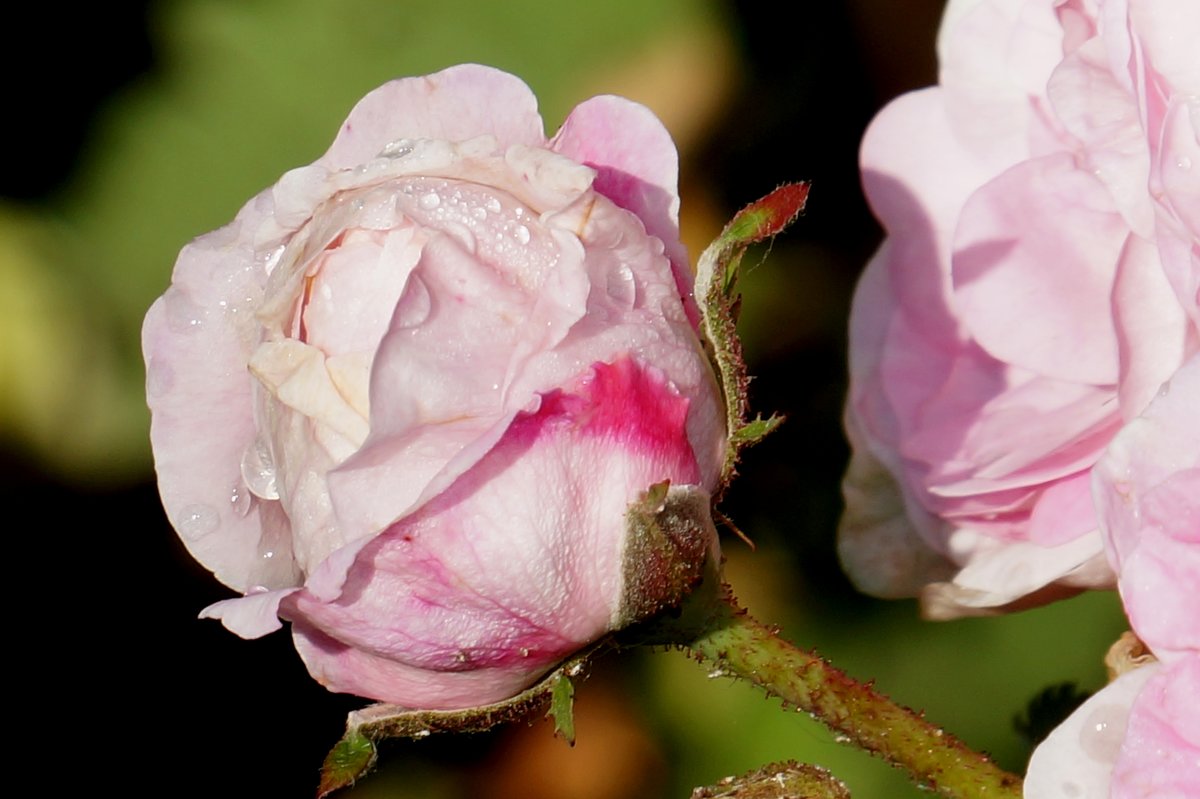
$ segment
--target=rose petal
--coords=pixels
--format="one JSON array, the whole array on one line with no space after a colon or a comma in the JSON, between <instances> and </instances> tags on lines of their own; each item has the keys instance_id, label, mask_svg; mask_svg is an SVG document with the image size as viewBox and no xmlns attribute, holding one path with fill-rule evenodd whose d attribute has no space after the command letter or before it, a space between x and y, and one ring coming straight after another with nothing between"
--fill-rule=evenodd
<instances>
[{"instance_id":1,"label":"rose petal","mask_svg":"<svg viewBox=\"0 0 1200 799\"><path fill-rule=\"evenodd\" d=\"M1076 167L1072 158L1062 154L1025 162L1004 172L973 195L962 209L955 244L953 271L956 305L976 341L996 359L1054 378L1092 384L1116 384L1118 376L1117 341L1110 310L1110 297L1117 261L1129 231L1101 183Z\"/></svg>"},{"instance_id":2,"label":"rose petal","mask_svg":"<svg viewBox=\"0 0 1200 799\"><path fill-rule=\"evenodd\" d=\"M1051 547L1059 545L1097 529L1096 515L1093 509L1091 490L1091 477L1089 472L1082 472L1074 476L1054 483L1046 488L1038 499L1030 516L1028 534L1029 540L1037 545Z\"/></svg>"},{"instance_id":3,"label":"rose petal","mask_svg":"<svg viewBox=\"0 0 1200 799\"><path fill-rule=\"evenodd\" d=\"M1024 786L1024 799L1108 799L1113 769L1119 757L1134 700L1149 680L1161 671L1161 664L1151 664L1126 673L1092 696L1046 738L1034 751L1027 770Z\"/></svg>"},{"instance_id":4,"label":"rose petal","mask_svg":"<svg viewBox=\"0 0 1200 799\"><path fill-rule=\"evenodd\" d=\"M527 249L525 267L509 275L474 257L457 242L443 236L429 241L409 282L405 297L417 306L406 312L402 302L379 348L371 374L371 432L361 449L328 477L340 527L349 541L380 531L436 493L462 471L449 472L430 489L431 482L467 445L482 437L492 444L504 430L496 427L530 402L534 392L513 387L523 354L549 347L585 312L578 288L544 295L537 294L541 281L580 272L569 262L582 256L578 246L563 248L565 241L547 239L544 260L535 259L536 248ZM557 270L550 271L551 257L557 257ZM486 451L476 447L472 450L477 458Z\"/></svg>"},{"instance_id":5,"label":"rose petal","mask_svg":"<svg viewBox=\"0 0 1200 799\"><path fill-rule=\"evenodd\" d=\"M1200 557L1200 415L1196 412L1200 399L1200 355L1195 355L1175 374L1141 416L1130 422L1115 439L1094 471L1094 488L1109 557L1120 577L1119 583L1126 610L1136 632L1164 661L1179 652L1200 650Z\"/></svg>"},{"instance_id":6,"label":"rose petal","mask_svg":"<svg viewBox=\"0 0 1200 799\"><path fill-rule=\"evenodd\" d=\"M932 619L949 619L995 612L1043 589L1057 580L1069 589L1041 599L1041 603L1076 593L1079 587L1111 587L1112 575L1103 558L1103 545L1096 530L1056 546L1041 546L1023 541L1003 541L963 526L950 535L949 546L952 558L965 565L949 583L930 583L920 594L923 616Z\"/></svg>"},{"instance_id":7,"label":"rose petal","mask_svg":"<svg viewBox=\"0 0 1200 799\"><path fill-rule=\"evenodd\" d=\"M875 117L864 135L860 156L864 187L872 209L889 232L889 239L876 257L891 274L889 278L899 308L923 308L923 313L912 323L923 333L943 341L962 337L953 309L950 276L950 245L958 211L969 195L988 175L987 165L958 143L947 118L943 94L937 89L926 89L897 98ZM940 176L938 180L925 179L932 174Z\"/></svg>"},{"instance_id":8,"label":"rose petal","mask_svg":"<svg viewBox=\"0 0 1200 799\"><path fill-rule=\"evenodd\" d=\"M1200 11L1194 3L1180 2L1167 3L1150 0L1134 0L1128 3L1129 25L1143 49L1144 57L1152 66L1157 76L1184 98L1195 98L1200 92L1200 64L1195 57L1193 43L1200 39Z\"/></svg>"},{"instance_id":9,"label":"rose petal","mask_svg":"<svg viewBox=\"0 0 1200 799\"><path fill-rule=\"evenodd\" d=\"M392 81L367 94L352 110L331 147L317 163L331 169L348 169L372 160L391 142L401 139L434 139L460 141L491 133L504 146L515 144L542 146L544 142L543 122L537 111L537 101L527 85L513 75L485 66L468 64L456 66L427 76Z\"/></svg>"},{"instance_id":10,"label":"rose petal","mask_svg":"<svg viewBox=\"0 0 1200 799\"><path fill-rule=\"evenodd\" d=\"M264 511L264 503L251 497L242 476L243 455L256 439L251 377L245 369L255 336L253 313L265 276L263 262L242 236L243 231L256 229L261 219L261 196L247 205L232 225L196 240L182 250L174 271L172 288L149 310L142 331L143 352L147 365L147 400L152 412L151 437L161 497L169 519L191 554L228 586L244 591L258 584L280 587L296 579L289 550L280 550L278 559L266 562L261 554L275 550L274 539L289 534L285 517Z\"/></svg>"},{"instance_id":11,"label":"rose petal","mask_svg":"<svg viewBox=\"0 0 1200 799\"><path fill-rule=\"evenodd\" d=\"M1190 334L1188 321L1164 272L1157 247L1138 236L1130 235L1119 263L1113 298L1114 317L1117 327L1121 361L1120 406L1123 418L1129 420L1141 413L1162 385L1179 367L1186 357Z\"/></svg>"},{"instance_id":12,"label":"rose petal","mask_svg":"<svg viewBox=\"0 0 1200 799\"><path fill-rule=\"evenodd\" d=\"M398 226L386 232L355 230L348 231L340 245L327 252L309 286L310 299L302 311L306 341L320 348L328 356L355 353L373 354L386 331L412 271L418 263L425 238L411 226ZM373 292L362 292L362 285L374 286Z\"/></svg>"},{"instance_id":13,"label":"rose petal","mask_svg":"<svg viewBox=\"0 0 1200 799\"><path fill-rule=\"evenodd\" d=\"M1200 237L1200 184L1194 170L1200 169L1200 109L1195 108L1196 101L1185 98L1174 98L1164 114L1163 137L1158 155L1156 180L1160 181L1165 194L1161 199L1189 236L1193 238ZM1178 235L1182 231L1170 231Z\"/></svg>"},{"instance_id":14,"label":"rose petal","mask_svg":"<svg viewBox=\"0 0 1200 799\"><path fill-rule=\"evenodd\" d=\"M1085 154L1081 166L1101 181L1128 228L1138 235L1148 237L1153 235L1154 223L1153 203L1146 189L1150 171L1150 153L1145 130L1139 119L1130 113L1129 76L1112 72L1105 41L1092 38L1065 58L1051 75L1047 90L1057 118L1071 135L1077 139Z\"/></svg>"},{"instance_id":15,"label":"rose petal","mask_svg":"<svg viewBox=\"0 0 1200 799\"><path fill-rule=\"evenodd\" d=\"M953 131L953 139L983 162L990 174L996 174L1028 156L1031 148L1052 137L1040 121L1039 106L1045 96L1046 77L1062 57L1062 30L1050 4L1038 2L1009 2L1005 0L981 0L970 3L956 3L945 17L938 37L939 81L945 93L945 107L938 116L949 118ZM905 142L903 146L936 146L948 143L940 135L927 143ZM937 180L926 183L937 183L949 177L940 173Z\"/></svg>"},{"instance_id":16,"label":"rose petal","mask_svg":"<svg viewBox=\"0 0 1200 799\"><path fill-rule=\"evenodd\" d=\"M669 133L655 115L645 107L621 97L599 96L586 101L573 109L550 144L551 149L597 170L594 188L620 207L630 211L642 221L648 233L664 241L683 296L691 297L692 272L686 251L679 239L678 155Z\"/></svg>"},{"instance_id":17,"label":"rose petal","mask_svg":"<svg viewBox=\"0 0 1200 799\"><path fill-rule=\"evenodd\" d=\"M1123 743L1112 774L1112 799L1136 799L1142 797L1200 797L1200 715L1195 711L1200 705L1200 655L1193 651L1186 659L1157 670L1134 700L1129 716Z\"/></svg>"},{"instance_id":18,"label":"rose petal","mask_svg":"<svg viewBox=\"0 0 1200 799\"><path fill-rule=\"evenodd\" d=\"M928 386L922 399L917 386L910 386L897 373L917 356L891 358L883 372L891 391L909 390L914 414L913 425L901 450L905 456L930 465L922 484L936 497L955 498L949 505L930 500L932 507L971 512L959 500L978 495L985 504L995 501L982 495L1040 487L1048 481L1068 477L1092 464L1121 422L1108 403L1112 392L1072 381L1054 380L1013 368L999 368L975 347L964 348L943 385Z\"/></svg>"},{"instance_id":19,"label":"rose petal","mask_svg":"<svg viewBox=\"0 0 1200 799\"><path fill-rule=\"evenodd\" d=\"M872 455L868 446L863 441L855 417L849 413L845 425L854 449L842 485L846 509L839 523L837 544L839 560L850 578L862 592L885 598L914 597L926 583L951 579L956 566L927 543L917 531L913 519L925 519L929 528L937 525L916 503L910 503L888 469Z\"/></svg>"},{"instance_id":20,"label":"rose petal","mask_svg":"<svg viewBox=\"0 0 1200 799\"><path fill-rule=\"evenodd\" d=\"M282 589L280 590L252 593L242 597L217 602L204 608L199 614L199 618L220 620L227 629L243 638L254 639L270 633L281 628L283 624L278 617L278 610L281 600L299 589Z\"/></svg>"},{"instance_id":21,"label":"rose petal","mask_svg":"<svg viewBox=\"0 0 1200 799\"><path fill-rule=\"evenodd\" d=\"M629 235L630 213L608 202L599 200L590 209L580 238L584 248L584 267L588 283L585 312L553 349L547 348L528 360L524 377L526 390L540 392L571 379L590 358L610 362L627 353L662 369L682 395L695 398L689 409L687 427L689 439L695 443L703 486L715 485L724 460L725 436L715 432L724 429L724 411L715 377L685 309L671 265L657 239Z\"/></svg>"},{"instance_id":22,"label":"rose petal","mask_svg":"<svg viewBox=\"0 0 1200 799\"><path fill-rule=\"evenodd\" d=\"M508 696L559 659L608 630L621 604L625 509L647 486L663 480L694 485L699 475L684 429L688 402L666 386L657 373L625 358L612 365L598 364L573 392L546 394L536 412L519 415L499 443L421 511L400 521L361 549L337 600L323 603L304 591L284 600L285 615L294 621L302 652L315 676L332 689L428 707L452 707L468 696L475 705ZM491 683L482 686L477 670L488 672ZM536 502L529 502L528 486L537 486ZM423 669L424 679L418 682L413 669Z\"/></svg>"}]
</instances>

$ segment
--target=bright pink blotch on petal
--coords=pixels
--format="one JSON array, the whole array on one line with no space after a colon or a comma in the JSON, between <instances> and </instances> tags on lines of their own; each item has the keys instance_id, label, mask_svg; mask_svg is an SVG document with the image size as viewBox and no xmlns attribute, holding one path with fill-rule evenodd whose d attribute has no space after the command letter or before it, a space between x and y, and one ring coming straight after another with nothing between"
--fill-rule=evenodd
<instances>
[{"instance_id":1,"label":"bright pink blotch on petal","mask_svg":"<svg viewBox=\"0 0 1200 799\"><path fill-rule=\"evenodd\" d=\"M677 157L667 132L647 109L617 97L594 98L576 109L558 136L547 141L532 93L520 80L492 68L469 65L381 86L356 105L325 157L288 174L245 206L232 224L191 244L180 254L169 291L149 310L143 333L153 444L164 507L189 551L242 596L213 604L203 614L250 638L291 622L298 649L315 677L331 688L418 708L460 708L500 700L517 693L563 659L627 622L626 511L650 486L664 482L704 493L715 488L726 444L720 395L695 327L690 271L678 234Z\"/></svg>"},{"instance_id":2,"label":"bright pink blotch on petal","mask_svg":"<svg viewBox=\"0 0 1200 799\"><path fill-rule=\"evenodd\" d=\"M626 508L647 486L662 480L694 485L699 473L684 430L688 401L667 388L658 377L625 357L612 365L599 364L574 387L545 394L537 411L518 415L499 442L449 488L416 513L389 527L359 552L338 598L324 603L302 591L286 599L284 615L293 621L299 647L315 676L331 688L415 706L437 708L501 700L614 625L622 604Z\"/></svg>"}]
</instances>

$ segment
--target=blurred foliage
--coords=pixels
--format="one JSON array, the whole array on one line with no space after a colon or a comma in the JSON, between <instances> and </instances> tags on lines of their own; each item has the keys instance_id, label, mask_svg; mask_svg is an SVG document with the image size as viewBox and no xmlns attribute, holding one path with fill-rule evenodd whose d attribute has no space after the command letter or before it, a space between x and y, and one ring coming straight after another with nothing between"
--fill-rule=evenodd
<instances>
[{"instance_id":1,"label":"blurred foliage","mask_svg":"<svg viewBox=\"0 0 1200 799\"><path fill-rule=\"evenodd\" d=\"M47 40L43 52L84 52L69 87L34 69L20 72L25 144L9 150L50 160L14 166L46 181L42 196L23 183L0 208L0 378L0 437L5 443L5 496L14 506L54 509L52 530L73 533L65 550L48 556L45 536L16 542L15 562L44 565L77 609L105 608L66 622L41 611L16 618L14 639L35 642L29 663L69 663L78 682L43 686L54 712L87 696L94 741L65 740L34 768L52 787L113 772L115 730L153 723L162 735L139 732L139 758L157 765L143 792L266 797L312 795L322 757L341 733L341 718L361 701L328 694L308 677L283 632L249 643L194 615L227 593L182 552L159 509L150 479L138 331L145 308L165 288L176 252L190 238L228 222L246 199L324 150L351 105L366 91L395 76L427 73L464 60L491 64L520 74L540 97L549 130L582 98L609 90L646 102L662 116L682 148L684 236L696 254L736 209L787 180L813 180L808 212L771 250L747 255L741 330L752 375L752 411L787 415L784 427L746 455L722 509L760 545L754 554L729 537L731 581L753 612L824 655L1019 770L1029 750L1011 721L1047 685L1072 681L1089 690L1103 683L1101 657L1122 623L1115 597L1097 593L1012 617L923 624L912 604L871 602L849 589L832 553L845 448L839 424L844 384L844 326L855 277L879 238L857 186L856 144L870 116L890 94L932 80L932 37L940 0L895 4L874 0L806 6L803 26L782 25L758 3L709 0L626 0L574 5L527 0L422 3L376 0L165 0L148 4L148 27L127 14L125 40L113 41L88 28L118 14L106 6L79 18L68 47ZM582 799L688 796L691 788L777 760L795 759L827 766L861 799L920 795L883 764L835 743L818 724L765 700L749 686L714 678L676 652L607 657L577 689L575 748L554 737L548 721L477 736L444 736L383 749L383 768L347 797ZM122 75L153 64L109 99L84 131L83 88L107 94L94 72L153 43ZM69 38L49 5L29 35Z\"/></svg>"}]
</instances>

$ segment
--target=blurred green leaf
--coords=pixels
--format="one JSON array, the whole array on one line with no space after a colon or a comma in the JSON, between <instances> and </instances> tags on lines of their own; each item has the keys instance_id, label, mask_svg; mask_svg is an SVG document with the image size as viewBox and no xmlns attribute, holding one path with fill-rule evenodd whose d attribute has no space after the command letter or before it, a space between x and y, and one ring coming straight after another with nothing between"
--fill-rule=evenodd
<instances>
[{"instance_id":1,"label":"blurred green leaf","mask_svg":"<svg viewBox=\"0 0 1200 799\"><path fill-rule=\"evenodd\" d=\"M573 745L575 740L574 712L573 708L574 694L574 686L570 679L564 674L555 680L552 687L551 702L547 715L553 718L555 726L555 733L562 736L567 743Z\"/></svg>"},{"instance_id":2,"label":"blurred green leaf","mask_svg":"<svg viewBox=\"0 0 1200 799\"><path fill-rule=\"evenodd\" d=\"M345 735L329 752L322 766L320 780L317 793L318 799L322 799L335 791L351 786L371 769L376 760L376 747L372 741L356 729L349 729Z\"/></svg>"}]
</instances>

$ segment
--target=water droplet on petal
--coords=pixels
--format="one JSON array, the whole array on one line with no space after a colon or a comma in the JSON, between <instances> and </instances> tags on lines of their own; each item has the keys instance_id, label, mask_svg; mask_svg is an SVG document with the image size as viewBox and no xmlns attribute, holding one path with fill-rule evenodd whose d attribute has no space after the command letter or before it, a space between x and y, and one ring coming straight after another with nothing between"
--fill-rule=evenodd
<instances>
[{"instance_id":1,"label":"water droplet on petal","mask_svg":"<svg viewBox=\"0 0 1200 799\"><path fill-rule=\"evenodd\" d=\"M481 207L475 207L471 209L471 216L478 221L485 221L487 217L487 212L485 208Z\"/></svg>"},{"instance_id":2,"label":"water droplet on petal","mask_svg":"<svg viewBox=\"0 0 1200 799\"><path fill-rule=\"evenodd\" d=\"M419 274L415 273L410 275L404 290L393 314L393 327L401 329L414 328L422 324L428 319L432 306L432 302L429 290Z\"/></svg>"},{"instance_id":3,"label":"water droplet on petal","mask_svg":"<svg viewBox=\"0 0 1200 799\"><path fill-rule=\"evenodd\" d=\"M401 138L390 142L386 145L380 153L380 157L396 159L405 157L414 151L415 143L412 139L405 138Z\"/></svg>"},{"instance_id":4,"label":"water droplet on petal","mask_svg":"<svg viewBox=\"0 0 1200 799\"><path fill-rule=\"evenodd\" d=\"M441 197L435 192L427 192L420 197L419 202L422 209L429 210L435 209L441 205Z\"/></svg>"},{"instance_id":5,"label":"water droplet on petal","mask_svg":"<svg viewBox=\"0 0 1200 799\"><path fill-rule=\"evenodd\" d=\"M1079 734L1080 746L1088 756L1100 763L1111 764L1115 762L1125 736L1128 709L1115 704L1097 706L1086 718Z\"/></svg>"},{"instance_id":6,"label":"water droplet on petal","mask_svg":"<svg viewBox=\"0 0 1200 799\"><path fill-rule=\"evenodd\" d=\"M513 231L515 240L521 245L525 245L529 243L531 236L529 229L524 225L517 225Z\"/></svg>"},{"instance_id":7,"label":"water droplet on petal","mask_svg":"<svg viewBox=\"0 0 1200 799\"><path fill-rule=\"evenodd\" d=\"M236 516L243 518L247 516L250 510L252 502L252 495L248 488L239 481L234 486L231 492L230 500L232 508Z\"/></svg>"},{"instance_id":8,"label":"water droplet on petal","mask_svg":"<svg viewBox=\"0 0 1200 799\"><path fill-rule=\"evenodd\" d=\"M1189 171L1192 166L1192 161L1190 157L1186 156L1182 156L1177 160L1176 165L1180 170Z\"/></svg>"},{"instance_id":9,"label":"water droplet on petal","mask_svg":"<svg viewBox=\"0 0 1200 799\"><path fill-rule=\"evenodd\" d=\"M485 205L486 210L492 213L500 213L502 209L501 204L498 199L494 197L491 197L486 200Z\"/></svg>"},{"instance_id":10,"label":"water droplet on petal","mask_svg":"<svg viewBox=\"0 0 1200 799\"><path fill-rule=\"evenodd\" d=\"M626 265L622 264L609 272L606 285L607 294L617 305L627 310L632 308L636 300L637 289L632 270Z\"/></svg>"},{"instance_id":11,"label":"water droplet on petal","mask_svg":"<svg viewBox=\"0 0 1200 799\"><path fill-rule=\"evenodd\" d=\"M247 448L242 461L242 476L246 486L255 495L263 499L270 500L280 499L276 479L276 470L270 450L266 442L260 439L256 441Z\"/></svg>"},{"instance_id":12,"label":"water droplet on petal","mask_svg":"<svg viewBox=\"0 0 1200 799\"><path fill-rule=\"evenodd\" d=\"M280 244L273 248L257 251L255 255L255 259L259 266L264 270L265 274L269 275L278 263L285 249L285 245Z\"/></svg>"},{"instance_id":13,"label":"water droplet on petal","mask_svg":"<svg viewBox=\"0 0 1200 799\"><path fill-rule=\"evenodd\" d=\"M204 537L212 533L219 527L220 521L219 515L215 509L206 505L190 505L183 508L177 524L180 535L184 538L193 541Z\"/></svg>"}]
</instances>

